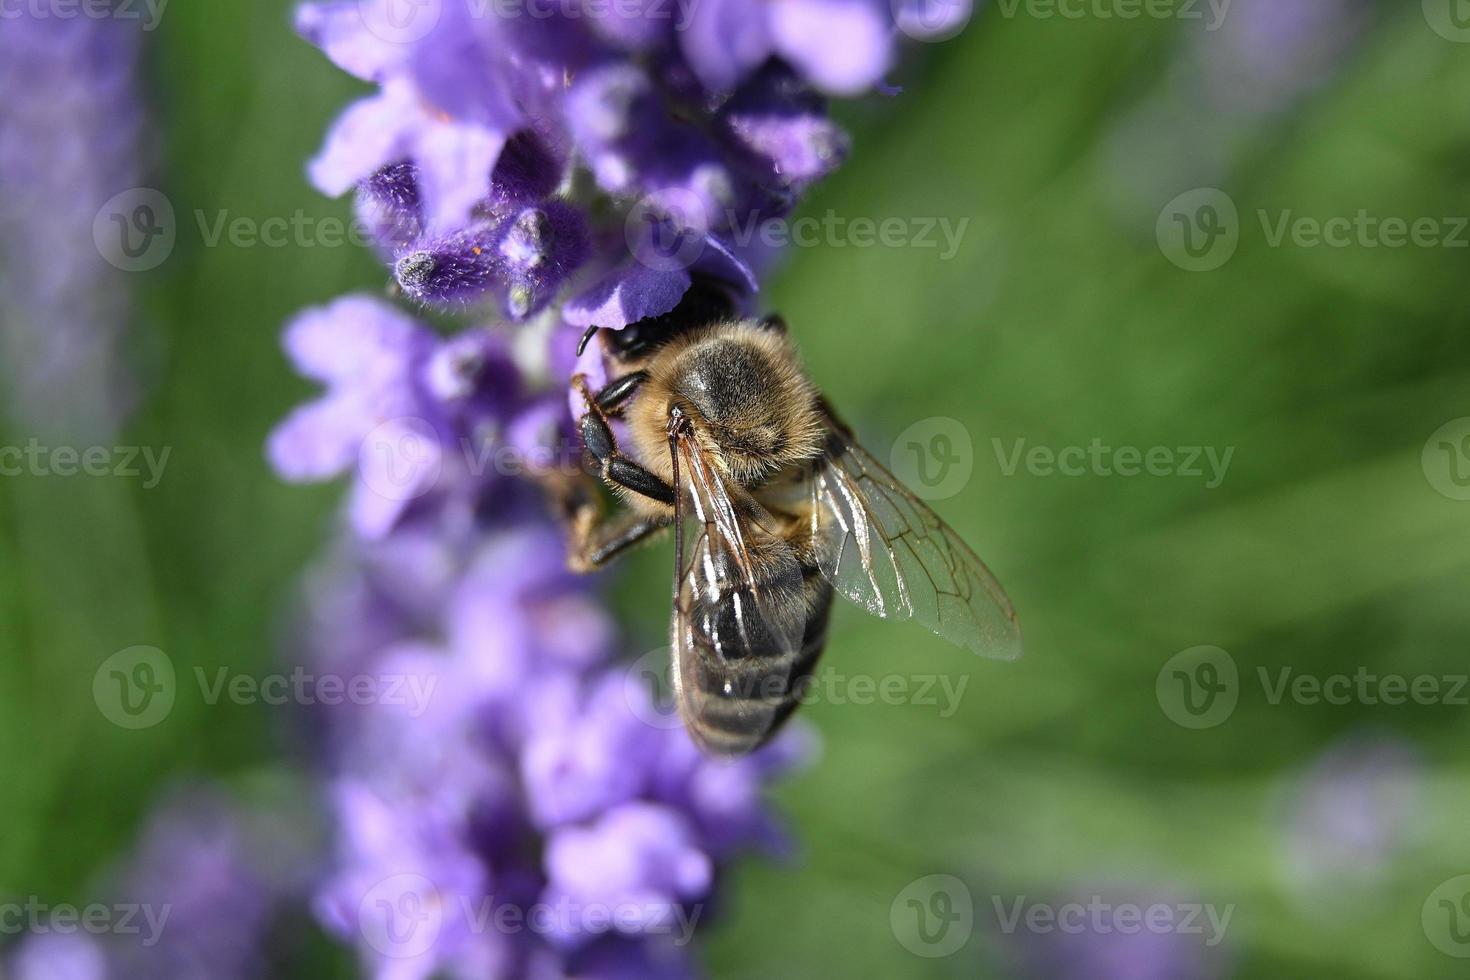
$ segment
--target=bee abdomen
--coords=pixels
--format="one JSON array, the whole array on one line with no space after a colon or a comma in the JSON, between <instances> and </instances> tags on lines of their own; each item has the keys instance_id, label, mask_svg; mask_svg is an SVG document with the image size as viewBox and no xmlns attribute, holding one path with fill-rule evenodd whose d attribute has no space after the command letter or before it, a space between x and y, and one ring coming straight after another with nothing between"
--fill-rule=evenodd
<instances>
[{"instance_id":1,"label":"bee abdomen","mask_svg":"<svg viewBox=\"0 0 1470 980\"><path fill-rule=\"evenodd\" d=\"M694 659L685 672L686 684L692 688L685 700L691 734L709 751L728 755L747 753L769 739L804 700L813 670L825 646L832 591L814 566L803 569L802 594L790 596L788 601L796 620L785 624L758 623L743 613L755 607L748 589L738 589L719 600L697 603L694 612ZM791 641L796 635L800 631L799 645Z\"/></svg>"}]
</instances>

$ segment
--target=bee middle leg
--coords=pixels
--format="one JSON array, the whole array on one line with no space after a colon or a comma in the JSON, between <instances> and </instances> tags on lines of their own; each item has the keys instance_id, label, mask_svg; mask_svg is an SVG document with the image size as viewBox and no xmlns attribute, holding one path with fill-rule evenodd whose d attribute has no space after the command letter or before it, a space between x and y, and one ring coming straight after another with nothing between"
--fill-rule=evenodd
<instances>
[{"instance_id":1,"label":"bee middle leg","mask_svg":"<svg viewBox=\"0 0 1470 980\"><path fill-rule=\"evenodd\" d=\"M567 563L572 571L585 574L597 570L671 523L669 518L646 515L633 510L623 510L611 515L606 514L596 482L586 472L557 470L537 474L537 479L565 528Z\"/></svg>"},{"instance_id":2,"label":"bee middle leg","mask_svg":"<svg viewBox=\"0 0 1470 980\"><path fill-rule=\"evenodd\" d=\"M574 524L568 550L568 561L573 570L580 572L590 572L602 567L671 524L668 518L653 517L626 509L611 517L604 517L599 513L593 520L580 525Z\"/></svg>"}]
</instances>

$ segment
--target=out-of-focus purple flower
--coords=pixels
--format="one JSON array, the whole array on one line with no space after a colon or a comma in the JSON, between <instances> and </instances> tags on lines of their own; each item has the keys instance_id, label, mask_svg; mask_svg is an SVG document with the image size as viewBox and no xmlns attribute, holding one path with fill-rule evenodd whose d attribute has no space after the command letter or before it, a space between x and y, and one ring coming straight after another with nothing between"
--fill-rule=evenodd
<instances>
[{"instance_id":1,"label":"out-of-focus purple flower","mask_svg":"<svg viewBox=\"0 0 1470 980\"><path fill-rule=\"evenodd\" d=\"M124 868L116 888L125 899L161 916L159 934L151 944L132 936L119 937L109 949L109 979L122 980L167 976L171 980L207 980L211 978L247 978L262 975L265 969L266 938L280 909L290 900L298 901L312 876L311 841L296 817L264 807L250 808L209 787L180 790L166 798L149 821L137 849Z\"/></svg>"},{"instance_id":2,"label":"out-of-focus purple flower","mask_svg":"<svg viewBox=\"0 0 1470 980\"><path fill-rule=\"evenodd\" d=\"M1272 132L1266 124L1288 112L1344 65L1372 17L1372 5L1363 0L1236 0L1227 11L1211 14L1183 38L1159 86L1122 119L1108 139L1103 158L1107 180L1120 212L1132 218L1141 232L1152 233L1160 207L1180 192L1203 186L1220 186L1251 144Z\"/></svg>"},{"instance_id":3,"label":"out-of-focus purple flower","mask_svg":"<svg viewBox=\"0 0 1470 980\"><path fill-rule=\"evenodd\" d=\"M782 58L800 71L815 87L836 95L856 95L875 87L889 68L894 56L894 29L892 9L886 0L792 0L782 3L752 4L739 0L707 0L692 7L689 26L681 34L681 50L704 84L714 92L728 92L772 57Z\"/></svg>"},{"instance_id":4,"label":"out-of-focus purple flower","mask_svg":"<svg viewBox=\"0 0 1470 980\"><path fill-rule=\"evenodd\" d=\"M569 913L553 926L555 938L576 941L586 933L614 929L634 934L656 931L672 926L680 906L702 900L712 886L713 866L686 817L674 809L650 803L631 803L608 810L590 826L559 829L549 840L546 860L549 876L546 903L565 906ZM594 907L620 911L607 920L590 921L586 912Z\"/></svg>"},{"instance_id":5,"label":"out-of-focus purple flower","mask_svg":"<svg viewBox=\"0 0 1470 980\"><path fill-rule=\"evenodd\" d=\"M14 980L108 980L107 960L100 941L85 933L62 934L49 933L29 936L22 941L10 959L9 973L0 972Z\"/></svg>"},{"instance_id":6,"label":"out-of-focus purple flower","mask_svg":"<svg viewBox=\"0 0 1470 980\"><path fill-rule=\"evenodd\" d=\"M0 35L0 116L0 349L9 412L24 425L98 437L117 428L134 402L134 384L122 355L130 309L126 273L108 263L100 249L109 241L93 237L130 234L132 229L114 228L99 211L142 182L143 162L139 149L144 120L135 68L143 38L137 20L39 15L19 9L6 15ZM130 241L147 259L151 239Z\"/></svg>"},{"instance_id":7,"label":"out-of-focus purple flower","mask_svg":"<svg viewBox=\"0 0 1470 980\"><path fill-rule=\"evenodd\" d=\"M1361 0L1237 0L1214 31L1197 33L1192 42L1202 85L1201 92L1216 108L1254 116L1285 108L1329 78L1367 25L1372 10Z\"/></svg>"},{"instance_id":8,"label":"out-of-focus purple flower","mask_svg":"<svg viewBox=\"0 0 1470 980\"><path fill-rule=\"evenodd\" d=\"M315 871L315 843L307 826L291 806L268 802L245 803L211 786L189 786L168 794L146 823L137 847L97 889L108 900L88 904L87 909L112 908L117 916L108 932L64 932L59 920L46 931L28 935L0 964L0 973L18 980L248 980L270 974L270 953L300 936L299 917L285 912L300 907Z\"/></svg>"},{"instance_id":9,"label":"out-of-focus purple flower","mask_svg":"<svg viewBox=\"0 0 1470 980\"><path fill-rule=\"evenodd\" d=\"M1338 916L1348 907L1372 911L1362 900L1380 885L1394 862L1414 840L1423 789L1422 761L1409 742L1383 737L1355 736L1337 743L1319 756L1286 790L1282 798L1283 868L1290 886L1306 909Z\"/></svg>"},{"instance_id":10,"label":"out-of-focus purple flower","mask_svg":"<svg viewBox=\"0 0 1470 980\"><path fill-rule=\"evenodd\" d=\"M364 601L402 612L383 621L376 645L371 631L319 635L314 652L336 670L400 680L402 690L430 692L420 701L320 708L332 748L332 804L340 828L335 869L317 893L317 915L328 929L359 949L371 977L531 977L554 967L579 976L583 963L606 963L609 977L637 963L655 975L689 976L687 957L665 948L672 926L699 917L683 905L707 900L715 866L752 849L777 849L781 843L761 788L801 756L799 729L748 759L733 762L703 758L681 727L655 723L646 696L610 659L616 640L609 617L565 566L559 534L525 510L509 505L483 513L448 546L428 551L451 567L436 597L375 570L370 555L411 533L430 533L416 516L340 569L341 590L318 582L313 594L347 617ZM607 857L596 877L577 876L575 855L591 848Z\"/></svg>"},{"instance_id":11,"label":"out-of-focus purple flower","mask_svg":"<svg viewBox=\"0 0 1470 980\"><path fill-rule=\"evenodd\" d=\"M368 537L383 537L409 510L447 499L459 507L473 509L486 485L494 440L504 420L525 404L518 375L503 339L487 331L469 331L447 341L383 301L364 296L350 296L301 314L286 330L284 345L301 374L328 385L324 396L294 411L271 435L266 452L276 471L289 480L309 482L333 478L357 464L349 512L358 531Z\"/></svg>"}]
</instances>

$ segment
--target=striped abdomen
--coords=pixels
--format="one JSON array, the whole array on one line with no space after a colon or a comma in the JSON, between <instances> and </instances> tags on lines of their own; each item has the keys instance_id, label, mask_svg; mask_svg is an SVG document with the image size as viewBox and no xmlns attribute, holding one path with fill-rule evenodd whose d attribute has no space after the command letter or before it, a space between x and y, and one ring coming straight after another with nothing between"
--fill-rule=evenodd
<instances>
[{"instance_id":1,"label":"striped abdomen","mask_svg":"<svg viewBox=\"0 0 1470 980\"><path fill-rule=\"evenodd\" d=\"M815 564L801 564L800 577L777 575L777 581L742 583L726 581L708 593L687 597L688 616L676 616L675 648L677 659L675 678L681 712L692 737L708 752L733 756L749 752L769 740L802 701L813 670L824 647L833 592Z\"/></svg>"}]
</instances>

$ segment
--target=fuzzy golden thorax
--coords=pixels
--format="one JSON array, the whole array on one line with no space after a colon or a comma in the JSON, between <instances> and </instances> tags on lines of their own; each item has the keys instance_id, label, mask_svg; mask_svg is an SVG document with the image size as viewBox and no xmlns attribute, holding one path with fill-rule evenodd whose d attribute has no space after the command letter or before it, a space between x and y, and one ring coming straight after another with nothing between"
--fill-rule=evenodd
<instances>
[{"instance_id":1,"label":"fuzzy golden thorax","mask_svg":"<svg viewBox=\"0 0 1470 980\"><path fill-rule=\"evenodd\" d=\"M681 338L659 351L647 367L649 377L628 414L631 437L643 463L667 481L673 478L668 449L668 421L676 405L692 420L694 436L704 453L724 478L747 488L758 486L782 469L820 456L825 432L818 406L818 392L803 370L795 350L785 336L751 323L738 322L716 325Z\"/></svg>"}]
</instances>

